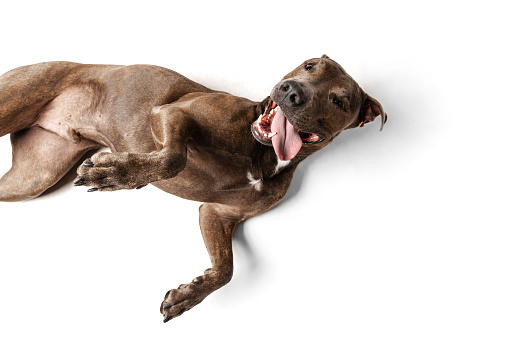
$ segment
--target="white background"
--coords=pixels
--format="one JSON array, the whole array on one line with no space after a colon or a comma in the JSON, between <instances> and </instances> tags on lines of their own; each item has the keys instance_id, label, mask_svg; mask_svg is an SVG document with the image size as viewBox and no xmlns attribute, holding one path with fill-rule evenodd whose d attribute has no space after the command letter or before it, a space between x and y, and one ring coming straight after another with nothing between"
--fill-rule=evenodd
<instances>
[{"instance_id":1,"label":"white background","mask_svg":"<svg viewBox=\"0 0 509 339\"><path fill-rule=\"evenodd\" d=\"M205 85L255 100L262 100L278 80L304 60L325 53L343 65L365 90L382 103L390 118L382 133L378 133L379 121L341 135L330 147L307 160L298 170L286 200L275 210L245 222L239 229L234 242L236 272L231 283L182 316L164 325L158 308L166 291L192 279L210 266L198 226L198 203L185 201L149 187L142 190L107 193L86 193L86 188L73 188L71 174L59 189L29 202L0 204L0 338L197 338L206 335L225 338L491 338L509 338L509 303L508 132L508 65L506 12L497 1L348 1L230 2L213 1L199 2L146 1L138 2L3 1L0 7L0 74L20 65L52 60L118 64L148 63L171 68ZM9 137L0 138L0 173L10 168Z\"/></svg>"}]
</instances>

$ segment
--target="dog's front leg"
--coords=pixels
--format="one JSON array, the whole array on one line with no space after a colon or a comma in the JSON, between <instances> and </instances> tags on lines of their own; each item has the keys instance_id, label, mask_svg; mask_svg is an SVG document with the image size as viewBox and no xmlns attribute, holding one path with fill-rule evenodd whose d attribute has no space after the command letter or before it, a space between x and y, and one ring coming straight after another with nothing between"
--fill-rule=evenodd
<instances>
[{"instance_id":1,"label":"dog's front leg","mask_svg":"<svg viewBox=\"0 0 509 339\"><path fill-rule=\"evenodd\" d=\"M163 302L162 302L160 310L164 317L164 323L176 317L198 304L206 297L213 292L226 284L231 280L233 273L232 237L236 226L242 219L241 213L236 209L224 205L205 203L200 208L200 226L203 238L212 263L212 268L207 269L204 274L194 279L191 283L180 285L177 289L173 289L167 292Z\"/></svg>"},{"instance_id":2,"label":"dog's front leg","mask_svg":"<svg viewBox=\"0 0 509 339\"><path fill-rule=\"evenodd\" d=\"M84 161L77 171L79 177L73 182L77 186L93 186L89 191L112 191L122 189L140 188L152 182L172 178L185 168L187 157L187 141L193 127L192 119L182 111L169 105L154 108L151 117L151 123L153 139L158 150L150 153L135 153L121 152L113 153L103 152L95 154L90 158Z\"/></svg>"}]
</instances>

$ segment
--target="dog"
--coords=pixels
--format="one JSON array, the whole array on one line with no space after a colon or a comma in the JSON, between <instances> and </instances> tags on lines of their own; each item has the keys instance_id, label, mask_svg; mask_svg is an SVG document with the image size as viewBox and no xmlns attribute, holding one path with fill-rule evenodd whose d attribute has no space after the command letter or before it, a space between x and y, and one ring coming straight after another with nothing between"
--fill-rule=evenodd
<instances>
[{"instance_id":1,"label":"dog","mask_svg":"<svg viewBox=\"0 0 509 339\"><path fill-rule=\"evenodd\" d=\"M362 126L380 116L382 129L388 118L379 102L364 92L337 62L324 55L306 61L284 77L263 101L257 102L207 88L173 71L161 67L146 65L119 66L111 65L89 65L66 62L50 62L21 67L10 71L0 77L0 137L10 133L13 152L12 168L0 179L0 201L18 201L36 197L55 184L89 151L106 146L112 151L96 153L80 164L74 186L90 186L89 192L141 188L150 183L162 190L186 199L203 202L199 210L199 225L213 266L189 283L167 292L160 307L164 322L176 317L200 303L204 298L230 281L233 273L232 239L236 226L241 222L275 207L285 196L297 166L310 155L324 148L344 130Z\"/></svg>"}]
</instances>

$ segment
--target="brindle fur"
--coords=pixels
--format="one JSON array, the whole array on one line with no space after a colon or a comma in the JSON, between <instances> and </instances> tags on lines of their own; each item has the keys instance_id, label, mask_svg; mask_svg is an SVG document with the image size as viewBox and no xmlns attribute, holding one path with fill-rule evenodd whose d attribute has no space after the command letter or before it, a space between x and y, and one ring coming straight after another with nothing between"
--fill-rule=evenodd
<instances>
[{"instance_id":1,"label":"brindle fur","mask_svg":"<svg viewBox=\"0 0 509 339\"><path fill-rule=\"evenodd\" d=\"M17 68L0 77L0 137L10 133L13 151L12 167L0 180L0 201L18 201L36 197L59 181L87 151L105 146L111 148L112 153L97 153L80 165L75 185L84 185L100 191L140 188L150 183L163 190L186 199L204 202L200 209L200 227L213 266L191 282L169 291L160 306L165 322L180 315L199 303L208 295L230 281L233 271L232 238L236 225L242 221L271 209L285 196L298 164L308 156L324 147L345 129L361 126L381 115L383 127L386 117L380 104L364 92L339 64L325 56L307 61L283 78L266 100L258 102L211 90L168 69L146 65L123 66L103 65L88 65L66 62L50 62ZM272 148L262 144L251 135L251 125L269 104L269 98L278 103L291 123L302 131L312 131L322 138L322 142L303 145L295 158L282 166ZM305 98L297 103L291 101L282 88L287 81L296 82ZM331 97L340 97L344 106L340 109L332 102Z\"/></svg>"}]
</instances>

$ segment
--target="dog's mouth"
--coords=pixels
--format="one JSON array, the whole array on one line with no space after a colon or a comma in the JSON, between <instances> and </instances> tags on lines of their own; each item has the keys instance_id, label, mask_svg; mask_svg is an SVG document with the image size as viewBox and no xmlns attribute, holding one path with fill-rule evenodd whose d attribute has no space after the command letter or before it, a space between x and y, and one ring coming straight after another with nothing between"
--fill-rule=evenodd
<instances>
[{"instance_id":1,"label":"dog's mouth","mask_svg":"<svg viewBox=\"0 0 509 339\"><path fill-rule=\"evenodd\" d=\"M268 105L266 111L252 124L251 128L253 136L261 143L265 145L274 147L276 153L279 159L284 161L289 160L296 156L303 144L319 143L322 139L316 134L302 131L293 126L286 117L281 108L275 102L271 100Z\"/></svg>"}]
</instances>

